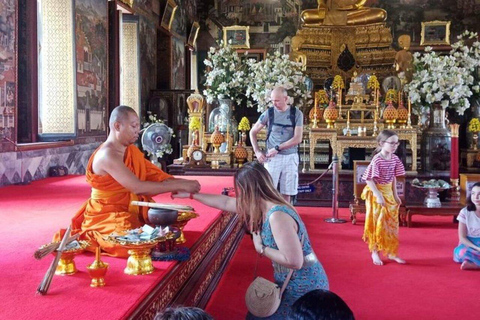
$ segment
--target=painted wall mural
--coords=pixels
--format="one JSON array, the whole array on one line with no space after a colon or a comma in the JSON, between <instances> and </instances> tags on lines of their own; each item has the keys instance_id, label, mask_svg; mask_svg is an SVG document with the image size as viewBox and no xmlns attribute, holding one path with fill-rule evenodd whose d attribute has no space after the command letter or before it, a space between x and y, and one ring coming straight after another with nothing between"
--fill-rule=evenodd
<instances>
[{"instance_id":1,"label":"painted wall mural","mask_svg":"<svg viewBox=\"0 0 480 320\"><path fill-rule=\"evenodd\" d=\"M268 47L272 49L278 48L285 49L288 38L293 36L300 25L299 14L302 10L316 8L317 0L305 0L301 1L289 0L219 0L216 9L212 3L202 5L200 15L217 21L217 25L229 26L234 25L250 25L250 43L252 48ZM367 0L366 6L380 7L388 12L387 24L392 30L395 43L400 34L409 34L412 39L412 44L420 43L421 21L447 20L452 22L452 40L466 29L474 31L480 31L480 26L477 22L480 11L480 1L476 0ZM208 16L204 12L209 12Z\"/></svg>"},{"instance_id":2,"label":"painted wall mural","mask_svg":"<svg viewBox=\"0 0 480 320\"><path fill-rule=\"evenodd\" d=\"M77 100L78 134L83 135L96 134L106 131L107 81L107 2L94 0L77 0L75 3L76 54L77 76L76 74L77 88Z\"/></svg>"},{"instance_id":3,"label":"painted wall mural","mask_svg":"<svg viewBox=\"0 0 480 320\"><path fill-rule=\"evenodd\" d=\"M156 25L155 21L150 20L143 16L140 16L139 22L140 34L139 38L140 44L140 69L142 79L141 84L141 98L142 110L146 110L146 106L149 99L150 91L156 89L156 40L157 42L156 33Z\"/></svg>"},{"instance_id":4,"label":"painted wall mural","mask_svg":"<svg viewBox=\"0 0 480 320\"><path fill-rule=\"evenodd\" d=\"M13 141L15 130L16 86L16 49L15 45L16 39L16 0L2 0L0 3L0 139L7 138ZM0 143L0 152L2 147Z\"/></svg>"}]
</instances>

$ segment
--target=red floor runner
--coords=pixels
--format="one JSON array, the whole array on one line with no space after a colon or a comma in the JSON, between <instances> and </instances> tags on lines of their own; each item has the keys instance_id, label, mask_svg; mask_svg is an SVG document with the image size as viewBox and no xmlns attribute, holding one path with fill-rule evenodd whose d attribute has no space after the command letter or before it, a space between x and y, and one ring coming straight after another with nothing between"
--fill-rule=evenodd
<instances>
[{"instance_id":1,"label":"red floor runner","mask_svg":"<svg viewBox=\"0 0 480 320\"><path fill-rule=\"evenodd\" d=\"M388 262L383 266L373 266L366 244L361 239L363 228L363 215L355 226L350 223L342 224L330 224L323 221L331 215L331 208L305 208L298 208L308 229L313 246L329 277L330 289L340 295L352 309L357 319L478 319L480 272L474 271L461 271L458 264L452 261L452 252L457 243L457 225L452 223L452 217L436 217L414 216L413 228L400 228L400 256L407 260L408 265L399 265L393 262ZM244 319L246 312L244 294L253 277L256 255L250 237L246 235L205 310L219 320L226 319L230 320ZM259 274L272 279L272 268L269 260L264 258L260 260ZM340 216L348 220L349 214L347 209L340 209Z\"/></svg>"},{"instance_id":2,"label":"red floor runner","mask_svg":"<svg viewBox=\"0 0 480 320\"><path fill-rule=\"evenodd\" d=\"M123 273L126 263L125 259L105 257L101 259L110 264L105 280L108 286L102 288L89 288L90 279L86 271L86 265L94 261L93 255L88 253L77 256L75 260L79 272L72 276L54 276L48 295L42 296L34 294L53 258L50 256L38 261L33 258L33 252L41 245L50 241L54 232L61 227L66 228L74 214L91 193L84 176L71 176L59 178L51 178L35 182L26 186L11 186L0 188L0 214L2 221L0 225L0 290L0 319L121 319L132 310L175 264L171 262L153 262L156 269L153 274L142 276L128 276ZM175 200L177 204L193 205L200 217L189 222L185 228L187 241L186 246L190 247L217 217L220 211L202 205L192 200ZM204 192L220 193L224 187L232 187L232 177L189 177L189 179L199 178ZM159 202L171 202L168 195L154 197Z\"/></svg>"}]
</instances>

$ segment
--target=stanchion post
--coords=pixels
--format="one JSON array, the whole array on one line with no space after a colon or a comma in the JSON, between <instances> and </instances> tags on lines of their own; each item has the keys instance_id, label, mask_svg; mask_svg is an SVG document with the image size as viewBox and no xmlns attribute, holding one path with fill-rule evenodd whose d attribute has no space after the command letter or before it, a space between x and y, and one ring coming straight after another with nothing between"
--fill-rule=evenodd
<instances>
[{"instance_id":1,"label":"stanchion post","mask_svg":"<svg viewBox=\"0 0 480 320\"><path fill-rule=\"evenodd\" d=\"M346 220L338 218L338 164L338 158L336 154L335 156L334 154L332 164L333 162L332 179L332 201L333 217L331 218L325 219L326 222L331 223L344 223L347 221Z\"/></svg>"}]
</instances>

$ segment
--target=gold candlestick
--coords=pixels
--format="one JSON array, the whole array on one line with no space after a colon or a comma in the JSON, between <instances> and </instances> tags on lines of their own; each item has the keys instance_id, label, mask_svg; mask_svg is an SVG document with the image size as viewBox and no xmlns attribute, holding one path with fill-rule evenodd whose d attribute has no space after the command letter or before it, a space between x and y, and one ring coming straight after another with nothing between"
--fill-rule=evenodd
<instances>
[{"instance_id":1,"label":"gold candlestick","mask_svg":"<svg viewBox=\"0 0 480 320\"><path fill-rule=\"evenodd\" d=\"M407 128L411 129L412 128L411 121L411 102L409 98L408 101L408 113L407 124Z\"/></svg>"},{"instance_id":2,"label":"gold candlestick","mask_svg":"<svg viewBox=\"0 0 480 320\"><path fill-rule=\"evenodd\" d=\"M101 287L105 286L105 284L104 277L107 271L108 267L108 263L106 263L100 260L100 254L101 250L99 246L96 249L96 256L95 261L91 264L87 266L87 268L88 272L92 279L90 286L93 287Z\"/></svg>"}]
</instances>

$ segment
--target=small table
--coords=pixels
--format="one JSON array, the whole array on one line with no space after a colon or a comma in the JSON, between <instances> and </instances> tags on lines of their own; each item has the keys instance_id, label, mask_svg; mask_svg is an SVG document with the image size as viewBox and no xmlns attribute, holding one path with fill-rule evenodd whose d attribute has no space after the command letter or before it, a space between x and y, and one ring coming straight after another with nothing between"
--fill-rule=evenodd
<instances>
[{"instance_id":1,"label":"small table","mask_svg":"<svg viewBox=\"0 0 480 320\"><path fill-rule=\"evenodd\" d=\"M464 206L464 205L458 202L455 203L451 202L444 202L441 207L436 208L432 208L426 207L423 203L419 203L407 204L405 212L407 219L404 218L400 220L407 221L407 226L411 228L411 218L413 214L422 215L431 215L450 216L454 216L458 215L460 211Z\"/></svg>"}]
</instances>

